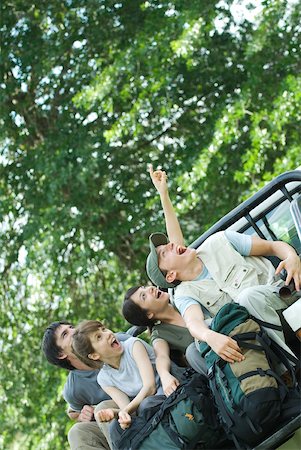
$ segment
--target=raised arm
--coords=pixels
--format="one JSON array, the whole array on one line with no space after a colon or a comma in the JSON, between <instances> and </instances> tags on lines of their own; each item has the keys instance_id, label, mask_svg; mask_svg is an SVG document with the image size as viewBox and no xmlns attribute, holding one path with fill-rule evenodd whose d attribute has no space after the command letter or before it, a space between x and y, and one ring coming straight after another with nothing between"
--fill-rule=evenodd
<instances>
[{"instance_id":1,"label":"raised arm","mask_svg":"<svg viewBox=\"0 0 301 450\"><path fill-rule=\"evenodd\" d=\"M295 250L288 244L284 242L280 241L268 241L260 238L256 236L252 236L252 243L250 255L255 256L275 256L279 257L282 261L278 266L276 270L276 274L280 274L281 270L285 269L287 273L287 277L285 283L289 284L292 279L294 280L295 284L296 290L299 291L301 286L301 265L300 258L297 254Z\"/></svg>"},{"instance_id":2,"label":"raised arm","mask_svg":"<svg viewBox=\"0 0 301 450\"><path fill-rule=\"evenodd\" d=\"M167 234L170 242L172 242L178 245L184 245L184 240L181 228L172 204L169 195L167 183L167 177L165 172L160 170L154 171L151 163L149 169L150 176L155 187L159 193L163 211L164 212Z\"/></svg>"},{"instance_id":3,"label":"raised arm","mask_svg":"<svg viewBox=\"0 0 301 450\"><path fill-rule=\"evenodd\" d=\"M173 376L170 372L171 364L170 355L170 351L168 343L162 339L158 339L154 341L153 346L155 351L156 357L156 368L161 380L163 390L165 395L168 396L172 394L176 389L179 384L179 380Z\"/></svg>"},{"instance_id":4,"label":"raised arm","mask_svg":"<svg viewBox=\"0 0 301 450\"><path fill-rule=\"evenodd\" d=\"M203 313L199 305L192 305L187 308L183 317L191 335L199 340L207 343L211 347L213 351L226 361L231 363L235 361L242 361L244 358L236 341L230 337L216 332L209 329L204 319Z\"/></svg>"}]
</instances>

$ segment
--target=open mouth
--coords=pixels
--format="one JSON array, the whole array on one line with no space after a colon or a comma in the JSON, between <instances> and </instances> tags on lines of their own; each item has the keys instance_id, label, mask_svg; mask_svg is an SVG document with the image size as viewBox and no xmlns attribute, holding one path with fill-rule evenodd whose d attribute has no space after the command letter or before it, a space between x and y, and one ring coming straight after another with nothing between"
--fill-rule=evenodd
<instances>
[{"instance_id":1,"label":"open mouth","mask_svg":"<svg viewBox=\"0 0 301 450\"><path fill-rule=\"evenodd\" d=\"M119 340L118 342L117 339L114 338L111 344L111 347L114 348L119 348L120 346Z\"/></svg>"},{"instance_id":2,"label":"open mouth","mask_svg":"<svg viewBox=\"0 0 301 450\"><path fill-rule=\"evenodd\" d=\"M181 255L185 253L187 249L187 247L181 246L177 246L176 251L178 255Z\"/></svg>"},{"instance_id":3,"label":"open mouth","mask_svg":"<svg viewBox=\"0 0 301 450\"><path fill-rule=\"evenodd\" d=\"M156 295L156 298L159 299L162 294L162 290L161 292L158 288Z\"/></svg>"}]
</instances>

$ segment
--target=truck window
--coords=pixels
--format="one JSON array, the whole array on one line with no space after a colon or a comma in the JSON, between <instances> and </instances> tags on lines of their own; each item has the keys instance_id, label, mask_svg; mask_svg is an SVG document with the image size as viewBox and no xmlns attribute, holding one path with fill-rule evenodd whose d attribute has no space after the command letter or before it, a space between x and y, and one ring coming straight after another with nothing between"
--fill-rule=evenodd
<instances>
[{"instance_id":1,"label":"truck window","mask_svg":"<svg viewBox=\"0 0 301 450\"><path fill-rule=\"evenodd\" d=\"M259 228L263 234L266 239L271 240L281 240L288 243L294 247L299 255L301 252L301 244L295 225L291 212L290 205L291 203L287 200L285 200L277 206L271 211L264 215L260 220L256 221L256 224ZM244 233L254 235L252 234L257 234L253 227L250 226ZM292 198L297 198L298 194L296 193Z\"/></svg>"}]
</instances>

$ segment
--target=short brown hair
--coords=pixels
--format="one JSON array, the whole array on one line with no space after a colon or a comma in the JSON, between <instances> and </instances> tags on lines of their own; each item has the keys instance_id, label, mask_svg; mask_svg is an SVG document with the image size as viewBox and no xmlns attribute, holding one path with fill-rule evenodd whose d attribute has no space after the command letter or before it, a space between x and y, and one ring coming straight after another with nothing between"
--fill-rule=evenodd
<instances>
[{"instance_id":1,"label":"short brown hair","mask_svg":"<svg viewBox=\"0 0 301 450\"><path fill-rule=\"evenodd\" d=\"M75 329L72 339L72 348L75 355L85 364L93 369L100 369L103 364L100 360L93 360L89 358L89 354L96 352L95 351L92 345L90 337L92 333L94 333L101 328L103 328L103 324L99 321L93 320L85 320L78 325Z\"/></svg>"}]
</instances>

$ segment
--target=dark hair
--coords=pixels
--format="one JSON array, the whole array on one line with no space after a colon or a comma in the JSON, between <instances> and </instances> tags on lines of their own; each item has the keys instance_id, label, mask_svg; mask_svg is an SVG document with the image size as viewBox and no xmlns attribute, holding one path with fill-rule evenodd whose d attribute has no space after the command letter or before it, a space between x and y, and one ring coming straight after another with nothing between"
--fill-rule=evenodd
<instances>
[{"instance_id":1,"label":"dark hair","mask_svg":"<svg viewBox=\"0 0 301 450\"><path fill-rule=\"evenodd\" d=\"M103 364L100 360L94 360L89 357L89 354L94 353L95 351L91 342L90 334L94 333L101 328L103 328L103 324L101 322L94 320L87 320L80 323L75 329L72 340L72 348L74 353L83 363L87 365L93 369L100 369Z\"/></svg>"},{"instance_id":2,"label":"dark hair","mask_svg":"<svg viewBox=\"0 0 301 450\"><path fill-rule=\"evenodd\" d=\"M152 327L156 321L154 319L150 319L147 315L147 310L143 309L132 300L132 295L138 290L140 286L136 287L132 287L126 292L122 308L122 313L125 318L130 324L140 326L145 326Z\"/></svg>"},{"instance_id":3,"label":"dark hair","mask_svg":"<svg viewBox=\"0 0 301 450\"><path fill-rule=\"evenodd\" d=\"M56 332L58 328L62 325L74 325L67 321L60 321L58 322L54 322L49 325L46 329L43 336L42 343L42 350L46 358L50 364L56 365L62 368L69 370L74 370L75 368L68 360L67 358L61 359L58 357L62 355L63 349L57 345L56 338Z\"/></svg>"}]
</instances>

